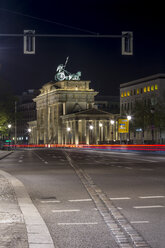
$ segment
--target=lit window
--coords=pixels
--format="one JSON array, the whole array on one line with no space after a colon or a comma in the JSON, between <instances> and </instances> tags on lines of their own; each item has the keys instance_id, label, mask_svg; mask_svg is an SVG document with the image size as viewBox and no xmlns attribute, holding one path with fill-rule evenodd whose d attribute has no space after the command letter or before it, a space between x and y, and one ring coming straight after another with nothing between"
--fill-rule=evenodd
<instances>
[{"instance_id":1,"label":"lit window","mask_svg":"<svg viewBox=\"0 0 165 248\"><path fill-rule=\"evenodd\" d=\"M158 90L158 86L159 85L155 84L155 90Z\"/></svg>"},{"instance_id":2,"label":"lit window","mask_svg":"<svg viewBox=\"0 0 165 248\"><path fill-rule=\"evenodd\" d=\"M144 87L144 91L146 94L147 89L146 91L146 87Z\"/></svg>"},{"instance_id":3,"label":"lit window","mask_svg":"<svg viewBox=\"0 0 165 248\"><path fill-rule=\"evenodd\" d=\"M137 90L137 96L139 93L139 87Z\"/></svg>"},{"instance_id":4,"label":"lit window","mask_svg":"<svg viewBox=\"0 0 165 248\"><path fill-rule=\"evenodd\" d=\"M127 96L130 96L130 91L127 91Z\"/></svg>"},{"instance_id":5,"label":"lit window","mask_svg":"<svg viewBox=\"0 0 165 248\"><path fill-rule=\"evenodd\" d=\"M126 98L126 92L125 90L124 95Z\"/></svg>"},{"instance_id":6,"label":"lit window","mask_svg":"<svg viewBox=\"0 0 165 248\"><path fill-rule=\"evenodd\" d=\"M150 86L147 86L147 91L150 92Z\"/></svg>"},{"instance_id":7,"label":"lit window","mask_svg":"<svg viewBox=\"0 0 165 248\"><path fill-rule=\"evenodd\" d=\"M154 91L154 85L151 86L151 91Z\"/></svg>"},{"instance_id":8,"label":"lit window","mask_svg":"<svg viewBox=\"0 0 165 248\"><path fill-rule=\"evenodd\" d=\"M121 97L124 97L123 91L121 94Z\"/></svg>"}]
</instances>

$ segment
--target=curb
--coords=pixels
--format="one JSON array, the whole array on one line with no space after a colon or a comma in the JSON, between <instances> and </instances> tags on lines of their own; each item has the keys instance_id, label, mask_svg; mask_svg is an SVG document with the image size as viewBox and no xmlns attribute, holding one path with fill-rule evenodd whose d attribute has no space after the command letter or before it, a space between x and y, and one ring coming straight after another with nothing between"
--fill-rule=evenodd
<instances>
[{"instance_id":1,"label":"curb","mask_svg":"<svg viewBox=\"0 0 165 248\"><path fill-rule=\"evenodd\" d=\"M14 152L12 150L11 152L7 152L9 153L3 155L2 153L2 157L0 154L0 160L8 156Z\"/></svg>"}]
</instances>

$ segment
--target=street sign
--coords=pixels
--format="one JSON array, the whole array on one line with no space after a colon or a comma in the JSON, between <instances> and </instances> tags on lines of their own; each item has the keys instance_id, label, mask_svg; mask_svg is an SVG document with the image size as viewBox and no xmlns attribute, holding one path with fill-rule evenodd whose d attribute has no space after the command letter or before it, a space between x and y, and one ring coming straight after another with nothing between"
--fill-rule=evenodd
<instances>
[{"instance_id":1,"label":"street sign","mask_svg":"<svg viewBox=\"0 0 165 248\"><path fill-rule=\"evenodd\" d=\"M118 132L121 133L128 133L129 131L129 120L127 119L119 119L118 122Z\"/></svg>"},{"instance_id":2,"label":"street sign","mask_svg":"<svg viewBox=\"0 0 165 248\"><path fill-rule=\"evenodd\" d=\"M5 140L6 143L11 143L11 140Z\"/></svg>"}]
</instances>

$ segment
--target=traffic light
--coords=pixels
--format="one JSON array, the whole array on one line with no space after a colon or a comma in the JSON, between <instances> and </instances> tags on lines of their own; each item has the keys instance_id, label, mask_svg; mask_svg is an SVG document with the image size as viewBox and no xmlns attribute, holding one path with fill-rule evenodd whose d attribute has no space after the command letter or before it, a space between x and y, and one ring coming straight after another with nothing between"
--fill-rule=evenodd
<instances>
[{"instance_id":1,"label":"traffic light","mask_svg":"<svg viewBox=\"0 0 165 248\"><path fill-rule=\"evenodd\" d=\"M133 32L127 31L123 31L122 34L122 45L121 43L122 47L122 55L133 55Z\"/></svg>"},{"instance_id":2,"label":"traffic light","mask_svg":"<svg viewBox=\"0 0 165 248\"><path fill-rule=\"evenodd\" d=\"M24 30L24 36L23 40L24 46L24 54L35 54L35 30Z\"/></svg>"}]
</instances>

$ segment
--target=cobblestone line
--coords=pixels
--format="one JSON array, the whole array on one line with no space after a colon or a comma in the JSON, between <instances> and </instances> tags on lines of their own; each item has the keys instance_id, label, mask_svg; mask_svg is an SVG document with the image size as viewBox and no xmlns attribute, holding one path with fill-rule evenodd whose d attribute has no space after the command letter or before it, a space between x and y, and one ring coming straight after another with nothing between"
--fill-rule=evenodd
<instances>
[{"instance_id":1,"label":"cobblestone line","mask_svg":"<svg viewBox=\"0 0 165 248\"><path fill-rule=\"evenodd\" d=\"M112 202L100 188L94 183L92 179L88 174L72 161L72 160L66 151L63 151L70 165L75 171L78 176L85 187L87 191L93 200L96 206L104 220L114 237L119 247L124 248L151 248L150 246L144 239L137 231L129 222L123 214L114 206Z\"/></svg>"}]
</instances>

